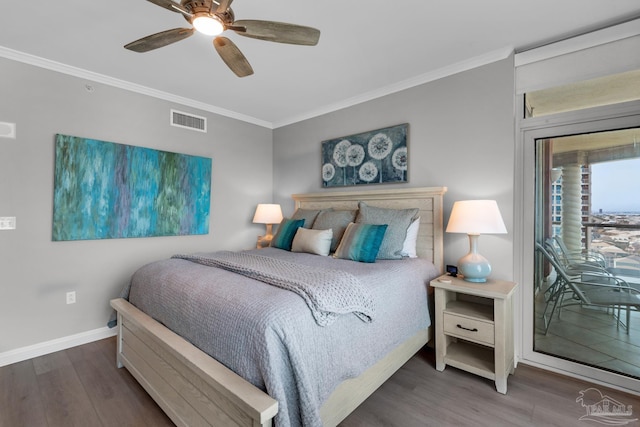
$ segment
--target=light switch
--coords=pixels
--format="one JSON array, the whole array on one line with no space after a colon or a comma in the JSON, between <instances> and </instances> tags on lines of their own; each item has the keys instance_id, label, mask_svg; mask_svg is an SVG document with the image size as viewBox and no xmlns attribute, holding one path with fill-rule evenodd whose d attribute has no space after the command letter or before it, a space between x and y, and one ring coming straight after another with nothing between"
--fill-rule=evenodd
<instances>
[{"instance_id":1,"label":"light switch","mask_svg":"<svg viewBox=\"0 0 640 427\"><path fill-rule=\"evenodd\" d=\"M16 229L16 217L0 217L0 230L11 230Z\"/></svg>"},{"instance_id":2,"label":"light switch","mask_svg":"<svg viewBox=\"0 0 640 427\"><path fill-rule=\"evenodd\" d=\"M16 139L16 123L0 122L0 138L5 138Z\"/></svg>"}]
</instances>

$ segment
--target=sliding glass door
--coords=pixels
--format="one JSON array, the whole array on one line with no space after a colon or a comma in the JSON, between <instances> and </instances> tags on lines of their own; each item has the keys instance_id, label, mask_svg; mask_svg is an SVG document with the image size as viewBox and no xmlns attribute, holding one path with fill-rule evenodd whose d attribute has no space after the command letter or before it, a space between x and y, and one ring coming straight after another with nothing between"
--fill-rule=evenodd
<instances>
[{"instance_id":1,"label":"sliding glass door","mask_svg":"<svg viewBox=\"0 0 640 427\"><path fill-rule=\"evenodd\" d=\"M519 165L523 170L522 238L524 287L523 350L524 359L555 369L573 373L640 392L640 255L640 104L633 104L621 114L609 108L591 110L587 114L562 115L549 120L532 122L530 127L523 129L522 161Z\"/></svg>"},{"instance_id":2,"label":"sliding glass door","mask_svg":"<svg viewBox=\"0 0 640 427\"><path fill-rule=\"evenodd\" d=\"M535 139L536 206L535 241L539 244L535 252L534 288L534 351L640 379L640 267L640 127Z\"/></svg>"}]
</instances>

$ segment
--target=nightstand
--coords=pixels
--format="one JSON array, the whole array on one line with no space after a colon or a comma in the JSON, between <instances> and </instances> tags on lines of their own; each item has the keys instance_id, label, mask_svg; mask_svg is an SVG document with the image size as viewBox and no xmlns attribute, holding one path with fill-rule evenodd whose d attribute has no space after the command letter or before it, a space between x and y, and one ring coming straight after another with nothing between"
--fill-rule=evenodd
<instances>
[{"instance_id":1,"label":"nightstand","mask_svg":"<svg viewBox=\"0 0 640 427\"><path fill-rule=\"evenodd\" d=\"M475 283L467 282L460 278L444 275L430 282L435 289L436 369L442 371L449 365L495 381L497 391L503 394L507 393L507 377L515 370L513 319L513 304L512 297L517 286L514 282L495 280L489 280L485 283Z\"/></svg>"}]
</instances>

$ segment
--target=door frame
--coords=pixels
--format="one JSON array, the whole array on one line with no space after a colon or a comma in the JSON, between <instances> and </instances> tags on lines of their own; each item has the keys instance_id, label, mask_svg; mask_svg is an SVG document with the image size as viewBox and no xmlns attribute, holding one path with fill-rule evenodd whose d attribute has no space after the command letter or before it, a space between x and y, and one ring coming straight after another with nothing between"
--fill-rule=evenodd
<instances>
[{"instance_id":1,"label":"door frame","mask_svg":"<svg viewBox=\"0 0 640 427\"><path fill-rule=\"evenodd\" d=\"M533 347L534 333L534 235L535 213L535 140L538 139L613 130L632 127L640 127L640 101L629 102L540 117L524 119L524 95L518 95L516 101L516 114L520 119L516 121L516 130L514 206L514 278L521 286L521 313L519 317L521 334L518 344L521 362L570 376L583 379L636 394L640 394L640 381L629 377L534 351Z\"/></svg>"}]
</instances>

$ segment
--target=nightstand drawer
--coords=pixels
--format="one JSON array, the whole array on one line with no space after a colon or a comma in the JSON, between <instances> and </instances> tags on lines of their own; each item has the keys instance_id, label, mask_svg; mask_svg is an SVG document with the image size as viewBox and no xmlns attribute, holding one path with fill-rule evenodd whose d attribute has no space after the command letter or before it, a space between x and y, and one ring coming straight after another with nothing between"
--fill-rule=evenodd
<instances>
[{"instance_id":1,"label":"nightstand drawer","mask_svg":"<svg viewBox=\"0 0 640 427\"><path fill-rule=\"evenodd\" d=\"M494 326L493 322L488 322L444 312L443 326L445 334L450 335L480 343L492 346L494 345Z\"/></svg>"}]
</instances>

